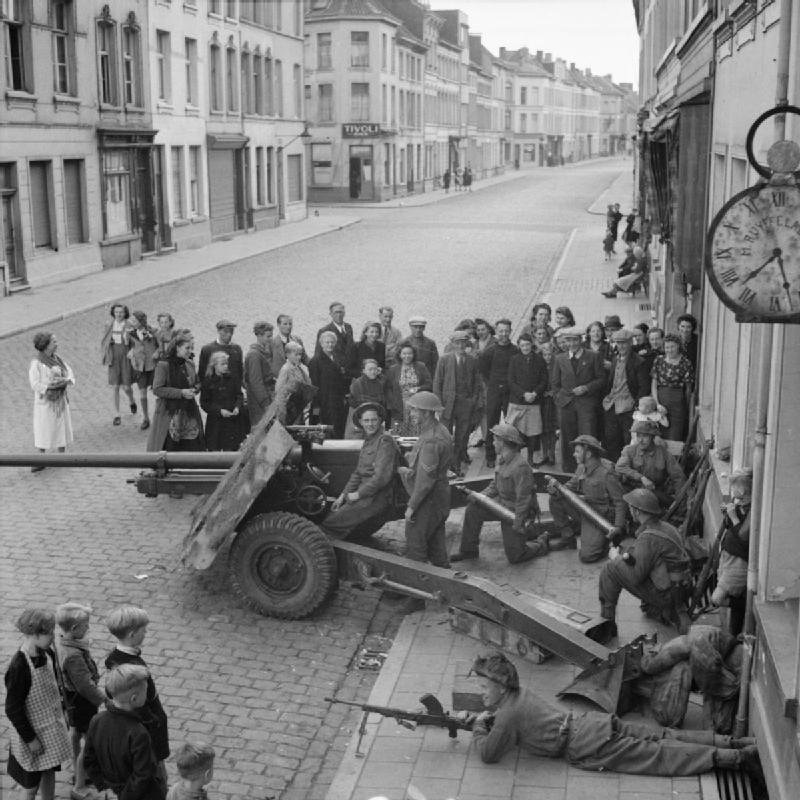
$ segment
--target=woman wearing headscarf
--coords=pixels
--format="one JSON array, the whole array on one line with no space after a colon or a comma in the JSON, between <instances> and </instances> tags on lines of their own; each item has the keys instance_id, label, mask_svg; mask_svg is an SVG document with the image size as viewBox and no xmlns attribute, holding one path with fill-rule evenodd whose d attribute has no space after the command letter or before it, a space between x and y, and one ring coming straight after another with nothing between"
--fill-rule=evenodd
<instances>
[{"instance_id":1,"label":"woman wearing headscarf","mask_svg":"<svg viewBox=\"0 0 800 800\"><path fill-rule=\"evenodd\" d=\"M167 358L157 362L154 375L153 392L157 400L147 445L147 451L201 451L205 449L202 418L195 399L199 384L193 358L194 341L192 333L187 329L177 330L170 344Z\"/></svg>"},{"instance_id":2,"label":"woman wearing headscarf","mask_svg":"<svg viewBox=\"0 0 800 800\"><path fill-rule=\"evenodd\" d=\"M67 444L73 441L73 435L67 387L75 384L74 372L57 354L58 343L55 335L49 332L40 332L34 335L33 343L37 354L29 366L29 382L34 394L33 419L34 444L42 453L51 448L63 452ZM45 467L35 465L30 471L35 472L41 471Z\"/></svg>"}]
</instances>

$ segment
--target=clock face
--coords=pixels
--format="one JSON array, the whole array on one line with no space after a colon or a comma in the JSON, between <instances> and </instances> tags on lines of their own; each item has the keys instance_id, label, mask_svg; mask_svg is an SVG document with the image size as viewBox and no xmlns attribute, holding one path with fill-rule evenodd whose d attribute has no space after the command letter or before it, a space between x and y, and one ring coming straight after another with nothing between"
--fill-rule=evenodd
<instances>
[{"instance_id":1,"label":"clock face","mask_svg":"<svg viewBox=\"0 0 800 800\"><path fill-rule=\"evenodd\" d=\"M706 271L714 290L726 305L736 312L737 322L800 322L800 191L797 187L763 185L740 192L725 204L712 222L707 239Z\"/></svg>"}]
</instances>

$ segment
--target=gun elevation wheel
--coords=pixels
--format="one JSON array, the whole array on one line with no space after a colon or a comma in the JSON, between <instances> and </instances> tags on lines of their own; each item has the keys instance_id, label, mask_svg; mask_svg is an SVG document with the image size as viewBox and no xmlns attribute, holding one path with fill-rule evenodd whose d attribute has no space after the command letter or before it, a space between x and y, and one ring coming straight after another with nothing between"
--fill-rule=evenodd
<instances>
[{"instance_id":1,"label":"gun elevation wheel","mask_svg":"<svg viewBox=\"0 0 800 800\"><path fill-rule=\"evenodd\" d=\"M299 619L312 614L334 591L338 583L337 563L333 547L327 537L314 524L303 518L286 512L272 512L253 517L236 536L231 547L228 564L233 590L246 604L261 614L284 619Z\"/></svg>"}]
</instances>

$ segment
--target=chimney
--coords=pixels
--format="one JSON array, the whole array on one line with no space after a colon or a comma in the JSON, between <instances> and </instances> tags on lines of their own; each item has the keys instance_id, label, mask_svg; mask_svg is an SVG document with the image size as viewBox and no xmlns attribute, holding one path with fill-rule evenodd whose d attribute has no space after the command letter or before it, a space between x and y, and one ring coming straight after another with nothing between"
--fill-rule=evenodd
<instances>
[{"instance_id":1,"label":"chimney","mask_svg":"<svg viewBox=\"0 0 800 800\"><path fill-rule=\"evenodd\" d=\"M536 53L536 58L540 61L544 60L543 59L543 51L541 50L537 50Z\"/></svg>"},{"instance_id":2,"label":"chimney","mask_svg":"<svg viewBox=\"0 0 800 800\"><path fill-rule=\"evenodd\" d=\"M575 62L570 62L570 71L575 71Z\"/></svg>"},{"instance_id":3,"label":"chimney","mask_svg":"<svg viewBox=\"0 0 800 800\"><path fill-rule=\"evenodd\" d=\"M505 59L506 55L506 48L501 46L499 49L499 56L501 59Z\"/></svg>"},{"instance_id":4,"label":"chimney","mask_svg":"<svg viewBox=\"0 0 800 800\"><path fill-rule=\"evenodd\" d=\"M611 73L604 75L603 77L610 82L613 82L612 75Z\"/></svg>"},{"instance_id":5,"label":"chimney","mask_svg":"<svg viewBox=\"0 0 800 800\"><path fill-rule=\"evenodd\" d=\"M528 57L530 54L529 49L526 47L522 47L519 52L523 58Z\"/></svg>"},{"instance_id":6,"label":"chimney","mask_svg":"<svg viewBox=\"0 0 800 800\"><path fill-rule=\"evenodd\" d=\"M552 62L552 54L550 53L545 53L544 58L544 63L548 63Z\"/></svg>"},{"instance_id":7,"label":"chimney","mask_svg":"<svg viewBox=\"0 0 800 800\"><path fill-rule=\"evenodd\" d=\"M588 77L592 77L592 73L590 68L586 68L585 73L587 78Z\"/></svg>"}]
</instances>

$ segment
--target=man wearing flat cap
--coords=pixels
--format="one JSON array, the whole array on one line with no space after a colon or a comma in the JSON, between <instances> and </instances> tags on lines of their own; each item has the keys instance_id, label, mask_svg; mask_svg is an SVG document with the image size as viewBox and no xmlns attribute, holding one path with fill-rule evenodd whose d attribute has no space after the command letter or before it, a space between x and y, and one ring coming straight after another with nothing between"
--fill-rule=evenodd
<instances>
[{"instance_id":1,"label":"man wearing flat cap","mask_svg":"<svg viewBox=\"0 0 800 800\"><path fill-rule=\"evenodd\" d=\"M666 508L670 505L675 495L685 482L686 478L676 459L671 454L665 444L655 441L659 431L656 423L647 421L637 421L631 428L636 441L624 447L616 464L616 470L624 486L629 489L642 487L653 492L662 506Z\"/></svg>"},{"instance_id":2,"label":"man wearing flat cap","mask_svg":"<svg viewBox=\"0 0 800 800\"><path fill-rule=\"evenodd\" d=\"M686 634L691 623L684 603L691 592L690 555L677 529L661 519L663 513L655 494L648 489L638 488L622 496L638 528L635 535L635 542L622 553L612 551L612 557L604 566L599 578L599 594L602 617L612 623L607 629L607 638L612 639L617 633L615 615L620 594L624 588L642 601L642 609L648 615L666 624L673 624L680 634Z\"/></svg>"},{"instance_id":3,"label":"man wearing flat cap","mask_svg":"<svg viewBox=\"0 0 800 800\"><path fill-rule=\"evenodd\" d=\"M633 350L633 332L623 327L611 333L611 340L615 348L605 387L605 395L601 401L604 414L604 438L609 459L614 461L618 459L623 447L629 443L634 409L640 397L648 395L651 387L651 379L645 363Z\"/></svg>"},{"instance_id":4,"label":"man wearing flat cap","mask_svg":"<svg viewBox=\"0 0 800 800\"><path fill-rule=\"evenodd\" d=\"M616 536L621 537L625 531L627 510L622 498L623 490L614 470L613 463L603 458L605 452L601 444L595 437L583 434L570 443L574 449L574 458L577 464L576 473L564 484L567 488L580 495L591 506L614 525ZM577 546L576 535L581 535L580 560L585 563L595 562L605 557L609 547L609 541L606 535L581 517L559 494L559 483L550 477L548 481L548 490L551 495L550 509L559 538L550 541L550 550L572 549Z\"/></svg>"},{"instance_id":5,"label":"man wearing flat cap","mask_svg":"<svg viewBox=\"0 0 800 800\"><path fill-rule=\"evenodd\" d=\"M535 517L538 510L533 472L520 450L525 444L520 432L511 424L499 423L491 428L496 444L497 465L493 479L483 491L483 495L495 499L504 507L514 512L514 522L501 521L501 531L504 549L509 563L519 563L548 554L547 534L543 534L529 545L526 540L526 523ZM479 558L479 538L483 522L496 519L493 515L470 499L465 511L459 552L450 557L452 562Z\"/></svg>"},{"instance_id":6,"label":"man wearing flat cap","mask_svg":"<svg viewBox=\"0 0 800 800\"><path fill-rule=\"evenodd\" d=\"M562 456L562 467L565 472L574 472L577 465L573 458L572 443L578 435L585 434L595 437L599 435L598 426L599 408L606 377L602 356L583 346L583 332L579 327L562 328L558 333L559 345L564 351L555 356L551 370L551 386L554 402L558 409Z\"/></svg>"},{"instance_id":7,"label":"man wearing flat cap","mask_svg":"<svg viewBox=\"0 0 800 800\"><path fill-rule=\"evenodd\" d=\"M216 323L217 335L216 341L203 345L200 352L198 366L198 378L201 382L205 378L210 356L215 352L220 351L227 353L229 360L229 371L233 381L233 387L237 392L242 390L244 371L244 362L242 349L239 345L232 342L234 331L237 325L229 320L223 318Z\"/></svg>"},{"instance_id":8,"label":"man wearing flat cap","mask_svg":"<svg viewBox=\"0 0 800 800\"><path fill-rule=\"evenodd\" d=\"M424 364L428 369L431 375L435 374L439 358L438 348L435 342L424 334L427 324L427 318L417 315L410 318L408 323L412 333L400 342L397 348L398 354L402 347L409 344L415 348L416 354L416 360Z\"/></svg>"},{"instance_id":9,"label":"man wearing flat cap","mask_svg":"<svg viewBox=\"0 0 800 800\"><path fill-rule=\"evenodd\" d=\"M383 429L385 410L379 403L370 401L361 404L352 412L353 424L364 433L364 442L360 451L357 465L340 495L332 504L331 512L320 524L321 529L333 537L339 539L351 536L366 536L378 530L387 520L392 503L392 480L399 462L400 451L392 436Z\"/></svg>"},{"instance_id":10,"label":"man wearing flat cap","mask_svg":"<svg viewBox=\"0 0 800 800\"><path fill-rule=\"evenodd\" d=\"M452 438L446 428L437 420L436 415L444 409L437 396L431 392L419 391L408 399L407 405L411 410L412 419L419 425L420 434L411 451L406 455L408 466L399 466L398 471L409 496L405 518L406 526L407 558L423 562L427 561L435 566L447 568L449 564L445 538L445 523L450 511L450 490L448 476L448 468L452 460Z\"/></svg>"},{"instance_id":11,"label":"man wearing flat cap","mask_svg":"<svg viewBox=\"0 0 800 800\"><path fill-rule=\"evenodd\" d=\"M459 476L463 475L462 464L470 462L467 450L473 413L479 401L481 385L477 367L477 360L465 353L469 334L464 330L457 330L450 336L454 348L442 356L438 362L433 383L433 390L444 406L440 421L454 437L454 451L451 469Z\"/></svg>"}]
</instances>

